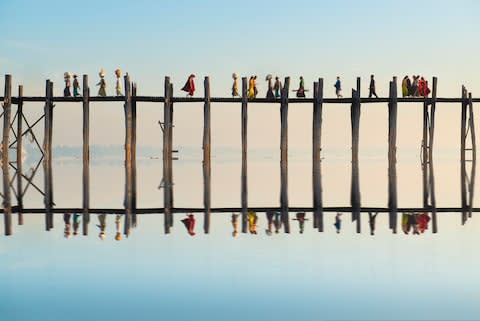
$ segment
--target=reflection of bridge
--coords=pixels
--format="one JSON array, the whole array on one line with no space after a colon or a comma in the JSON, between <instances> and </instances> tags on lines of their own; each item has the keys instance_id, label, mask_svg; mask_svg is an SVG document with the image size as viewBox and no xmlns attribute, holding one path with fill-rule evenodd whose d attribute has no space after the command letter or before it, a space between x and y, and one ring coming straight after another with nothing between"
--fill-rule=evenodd
<instances>
[{"instance_id":1,"label":"reflection of bridge","mask_svg":"<svg viewBox=\"0 0 480 321\"><path fill-rule=\"evenodd\" d=\"M247 79L242 77L242 98L210 98L209 77L204 78L204 98L187 98L173 97L173 87L168 76L165 80L165 92L164 97L136 96L136 84L131 83L129 76L125 76L125 97L89 97L88 76L83 76L83 97L53 97L53 83L47 80L45 97L24 97L21 85L17 97L12 97L12 80L9 74L5 78L5 93L3 98L3 144L2 149L3 189L5 234L10 235L12 231L12 213L19 213L19 224L22 224L22 213L45 213L46 230L53 228L53 213L82 212L83 234L88 234L89 213L125 213L124 233L128 234L132 226L136 226L136 214L163 213L165 233L170 233L174 213L204 212L204 232L209 233L211 212L242 212L242 233L247 231L247 210L260 211L274 210L281 212L285 232L290 232L289 211L310 211L314 213L313 226L320 231L324 230L323 212L351 212L358 233L360 232L361 212L389 212L389 226L395 234L397 232L397 211L423 211L432 213L432 232L437 232L436 212L462 212L462 224L475 212L480 211L472 205L475 175L476 155L475 132L473 114L473 102L480 102L462 87L462 98L437 98L437 78L432 79L432 97L397 98L397 81L395 77L390 83L389 98L360 98L360 78L357 78L357 86L352 91L352 98L323 98L323 78L314 83L313 98L288 98L290 78L285 78L281 99L247 99ZM89 101L108 102L123 102L125 114L125 192L124 209L90 209L89 194L89 105ZM247 131L248 111L247 106L251 103L269 103L280 104L281 127L280 140L280 169L281 175L280 206L268 208L253 208L248 206L247 173ZM204 208L175 208L173 200L173 168L172 164L173 118L173 103L204 102L203 168L204 184ZM68 209L54 208L52 178L52 127L54 102L83 102L83 197L82 208L72 208ZM211 183L210 148L211 142L210 113L211 103L241 103L242 168L241 173L241 208L211 208ZM322 195L321 153L322 113L323 104L351 104L352 144L351 207L324 207ZM359 145L360 107L362 103L388 103L389 118L388 147L388 206L384 208L361 207L358 157ZM136 206L136 102L164 103L163 138L163 181L164 203L162 208L141 209ZM461 203L461 208L436 208L433 163L433 149L436 102L461 104ZM423 103L422 171L423 175L423 208L400 208L397 202L396 151L397 103L413 103ZM289 103L313 104L312 167L313 180L312 193L313 202L312 207L290 207L288 196L288 111ZM22 137L28 133L34 134L32 128L44 118L44 141L42 146L34 140L43 155L33 173L34 174L42 161L44 172L44 192L33 183L33 178L24 174L20 156L13 163L9 159L9 147L22 150ZM29 185L34 186L44 197L45 207L40 209L24 208L23 197ZM23 113L23 102L45 102L44 115L30 125ZM12 190L17 200L17 205L12 207L11 198ZM10 166L16 171L11 180L9 173ZM12 121L12 105L18 106ZM28 180L27 188L23 188L23 179ZM23 121L29 127L23 131ZM11 131L15 140L10 142ZM16 179L16 189L13 183Z\"/></svg>"}]
</instances>

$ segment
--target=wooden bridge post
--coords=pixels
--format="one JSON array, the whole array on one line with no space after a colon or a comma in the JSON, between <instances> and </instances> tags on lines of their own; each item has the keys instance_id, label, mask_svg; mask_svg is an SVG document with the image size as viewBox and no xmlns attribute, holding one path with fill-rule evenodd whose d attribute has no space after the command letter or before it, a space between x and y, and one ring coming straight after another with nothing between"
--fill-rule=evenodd
<instances>
[{"instance_id":1,"label":"wooden bridge post","mask_svg":"<svg viewBox=\"0 0 480 321\"><path fill-rule=\"evenodd\" d=\"M429 156L428 152L429 144L428 130L430 121L429 117L428 104L424 101L423 112L423 125L422 146L421 150L422 154L422 175L423 197L423 207L426 208L428 207L429 192L428 183L428 172Z\"/></svg>"},{"instance_id":2,"label":"wooden bridge post","mask_svg":"<svg viewBox=\"0 0 480 321\"><path fill-rule=\"evenodd\" d=\"M389 110L389 142L388 157L389 163L388 167L389 189L389 197L388 204L390 212L389 219L389 227L393 230L393 234L397 232L397 184L396 161L396 147L397 125L397 86L396 77L393 77L393 81L390 82L389 98L389 102L388 106Z\"/></svg>"},{"instance_id":3,"label":"wooden bridge post","mask_svg":"<svg viewBox=\"0 0 480 321\"><path fill-rule=\"evenodd\" d=\"M45 216L46 230L49 231L53 226L53 218L52 207L53 203L52 182L52 137L53 115L53 82L46 80L46 101L44 109L45 116L44 141L44 177L45 175L44 183L45 189L44 194Z\"/></svg>"},{"instance_id":4,"label":"wooden bridge post","mask_svg":"<svg viewBox=\"0 0 480 321\"><path fill-rule=\"evenodd\" d=\"M130 78L128 74L124 77L125 87L125 101L124 106L126 130L125 139L125 167L126 171L125 180L126 181L125 188L125 215L124 234L128 236L129 235L132 221L133 203L132 205L133 195L132 172L132 127L133 123L132 112L132 91Z\"/></svg>"},{"instance_id":5,"label":"wooden bridge post","mask_svg":"<svg viewBox=\"0 0 480 321\"><path fill-rule=\"evenodd\" d=\"M286 233L290 233L289 211L288 188L288 97L290 78L286 77L284 82L284 86L281 92L281 104L280 108L281 124L281 147L280 145L281 153L281 192L280 196L281 210L282 219L284 226L284 230Z\"/></svg>"},{"instance_id":6,"label":"wooden bridge post","mask_svg":"<svg viewBox=\"0 0 480 321\"><path fill-rule=\"evenodd\" d=\"M462 225L466 223L467 217L467 184L466 161L466 139L467 107L467 95L466 88L462 85L462 91L461 95L462 99L461 108L461 127L460 136L461 140L460 155L460 166L461 176L460 174L461 182L461 201L462 213L461 218Z\"/></svg>"},{"instance_id":7,"label":"wooden bridge post","mask_svg":"<svg viewBox=\"0 0 480 321\"><path fill-rule=\"evenodd\" d=\"M211 208L211 165L210 161L211 149L211 141L210 106L211 108L210 99L210 90L209 77L205 77L204 82L204 123L203 146L203 163L204 185L204 231L207 235L209 233Z\"/></svg>"},{"instance_id":8,"label":"wooden bridge post","mask_svg":"<svg viewBox=\"0 0 480 321\"><path fill-rule=\"evenodd\" d=\"M169 170L169 194L170 200L169 204L172 209L174 208L174 198L173 185L174 187L173 178L173 126L174 128L173 121L173 114L174 116L173 107L173 99L170 99L170 103L169 110L170 108L169 121L170 124L169 129L169 139L168 144L169 156L168 160L169 164L168 168ZM173 227L173 209L169 216L169 221L170 227ZM174 84L170 83L170 97L173 97L173 85Z\"/></svg>"},{"instance_id":9,"label":"wooden bridge post","mask_svg":"<svg viewBox=\"0 0 480 321\"><path fill-rule=\"evenodd\" d=\"M313 165L312 163L313 179L313 208L314 212L313 223L313 227L318 229L319 232L323 232L324 228L323 223L323 202L322 195L321 172L321 139L323 99L323 78L319 78L318 82L314 82L313 119L312 143L313 153L312 157Z\"/></svg>"},{"instance_id":10,"label":"wooden bridge post","mask_svg":"<svg viewBox=\"0 0 480 321\"><path fill-rule=\"evenodd\" d=\"M136 168L136 128L137 128L136 124L137 120L136 115L137 115L136 108L137 101L136 100L137 88L136 83L132 83L132 121L131 134L132 138L131 145L131 171L132 179L131 177L132 191L132 226L136 228L137 222L137 189Z\"/></svg>"},{"instance_id":11,"label":"wooden bridge post","mask_svg":"<svg viewBox=\"0 0 480 321\"><path fill-rule=\"evenodd\" d=\"M171 100L170 81L170 77L165 77L164 90L165 90L164 109L164 120L163 143L163 168L164 190L164 229L166 234L170 233L170 216L172 212L172 209L170 193L171 191L169 187L171 183L170 180L169 169L171 156L170 145L170 139L169 137L172 132L168 129L172 126L170 113L171 111L170 106Z\"/></svg>"},{"instance_id":12,"label":"wooden bridge post","mask_svg":"<svg viewBox=\"0 0 480 321\"><path fill-rule=\"evenodd\" d=\"M83 94L82 98L83 104L83 203L83 218L82 223L83 231L83 235L88 235L88 226L90 219L89 211L90 205L90 183L89 160L89 97L90 95L88 83L88 75L83 75Z\"/></svg>"},{"instance_id":13,"label":"wooden bridge post","mask_svg":"<svg viewBox=\"0 0 480 321\"><path fill-rule=\"evenodd\" d=\"M3 181L3 203L5 235L11 235L12 233L11 201L11 195L9 171L9 140L10 128L11 114L12 92L12 79L11 75L5 75L5 89L3 111L3 128L2 151L2 159Z\"/></svg>"},{"instance_id":14,"label":"wooden bridge post","mask_svg":"<svg viewBox=\"0 0 480 321\"><path fill-rule=\"evenodd\" d=\"M22 175L23 171L22 157L23 143L23 86L19 84L18 91L17 119L17 141L16 145L17 149L16 161L17 169L16 167L17 177L17 192L18 214L18 224L23 226L23 179Z\"/></svg>"},{"instance_id":15,"label":"wooden bridge post","mask_svg":"<svg viewBox=\"0 0 480 321\"><path fill-rule=\"evenodd\" d=\"M433 76L432 91L432 96L430 110L430 116L429 139L428 157L429 159L429 185L431 205L432 215L432 232L436 234L438 230L437 223L436 203L435 190L434 171L433 166L433 150L434 136L435 114L436 105L437 89L437 78Z\"/></svg>"},{"instance_id":16,"label":"wooden bridge post","mask_svg":"<svg viewBox=\"0 0 480 321\"><path fill-rule=\"evenodd\" d=\"M241 123L242 157L241 187L241 195L242 217L242 233L247 233L247 224L248 202L248 191L247 168L247 144L248 134L247 136L248 128L248 113L247 106L248 102L247 93L247 78L242 76L242 94L241 117Z\"/></svg>"},{"instance_id":17,"label":"wooden bridge post","mask_svg":"<svg viewBox=\"0 0 480 321\"><path fill-rule=\"evenodd\" d=\"M359 167L359 161L358 157L359 147L359 137L360 115L360 106L361 102L360 93L360 77L357 77L357 89L352 91L351 119L352 135L352 170L351 193L352 221L356 221L356 232L359 233L361 232L360 216L360 210L361 204L360 200Z\"/></svg>"}]
</instances>

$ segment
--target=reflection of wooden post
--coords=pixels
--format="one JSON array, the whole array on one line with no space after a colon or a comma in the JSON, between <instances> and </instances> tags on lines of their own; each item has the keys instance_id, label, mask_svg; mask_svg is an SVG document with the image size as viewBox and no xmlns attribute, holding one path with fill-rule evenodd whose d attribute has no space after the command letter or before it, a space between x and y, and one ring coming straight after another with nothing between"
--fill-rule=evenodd
<instances>
[{"instance_id":1,"label":"reflection of wooden post","mask_svg":"<svg viewBox=\"0 0 480 321\"><path fill-rule=\"evenodd\" d=\"M89 198L90 186L89 159L89 94L88 79L88 75L83 75L83 141L83 220L82 224L83 228L83 235L88 235L88 225L90 218L89 211L90 205Z\"/></svg>"},{"instance_id":2,"label":"reflection of wooden post","mask_svg":"<svg viewBox=\"0 0 480 321\"><path fill-rule=\"evenodd\" d=\"M242 162L241 185L241 195L242 217L242 233L247 233L247 223L248 201L248 191L247 168L247 141L248 137L247 133L248 129L248 113L247 106L248 102L247 95L247 78L242 76L242 95L241 118L242 118L241 123L242 147Z\"/></svg>"},{"instance_id":3,"label":"reflection of wooden post","mask_svg":"<svg viewBox=\"0 0 480 321\"><path fill-rule=\"evenodd\" d=\"M359 161L358 157L359 147L359 136L360 114L360 79L361 78L357 77L357 89L352 91L351 119L352 135L352 170L351 193L352 221L356 221L356 229L357 233L360 233L360 198L359 175Z\"/></svg>"},{"instance_id":4,"label":"reflection of wooden post","mask_svg":"<svg viewBox=\"0 0 480 321\"><path fill-rule=\"evenodd\" d=\"M389 144L388 157L389 163L388 167L389 189L389 199L388 203L390 211L389 220L389 225L395 234L396 233L397 225L397 185L396 162L396 147L397 125L397 88L396 77L394 77L392 82L390 82L389 108Z\"/></svg>"},{"instance_id":5,"label":"reflection of wooden post","mask_svg":"<svg viewBox=\"0 0 480 321\"><path fill-rule=\"evenodd\" d=\"M23 177L22 179L23 168L22 159L23 141L23 87L21 84L18 89L18 97L17 120L17 153L16 157L17 167L16 171L17 173L17 190L18 214L18 224L23 226Z\"/></svg>"},{"instance_id":6,"label":"reflection of wooden post","mask_svg":"<svg viewBox=\"0 0 480 321\"><path fill-rule=\"evenodd\" d=\"M461 176L461 195L462 217L462 225L466 223L467 218L467 214L466 210L467 204L467 192L466 188L467 182L466 183L467 177L465 160L466 146L466 125L467 103L467 97L466 90L464 86L462 86L462 90L461 117L461 131L460 135L461 141L461 149L460 147L461 155L461 170L460 168L461 173L460 178Z\"/></svg>"},{"instance_id":7,"label":"reflection of wooden post","mask_svg":"<svg viewBox=\"0 0 480 321\"><path fill-rule=\"evenodd\" d=\"M9 138L10 130L11 108L11 100L12 90L11 75L5 75L5 88L3 112L4 119L3 126L2 153L3 186L3 194L4 219L5 235L11 235L12 233L11 202L11 195L9 171Z\"/></svg>"},{"instance_id":8,"label":"reflection of wooden post","mask_svg":"<svg viewBox=\"0 0 480 321\"><path fill-rule=\"evenodd\" d=\"M53 104L53 84L50 80L46 80L46 101L44 109L45 116L44 141L44 172L45 180L44 178L45 193L44 198L45 212L46 216L45 217L46 229L47 231L53 228L53 214L51 210L53 202L52 195L52 133Z\"/></svg>"},{"instance_id":9,"label":"reflection of wooden post","mask_svg":"<svg viewBox=\"0 0 480 321\"><path fill-rule=\"evenodd\" d=\"M476 170L476 143L475 126L474 121L473 106L472 95L470 92L468 97L469 101L469 124L471 137L472 155L472 163L470 180L469 185L469 217L472 217L473 200L474 190L474 186Z\"/></svg>"},{"instance_id":10,"label":"reflection of wooden post","mask_svg":"<svg viewBox=\"0 0 480 321\"><path fill-rule=\"evenodd\" d=\"M204 124L203 147L203 163L204 185L204 232L209 234L211 207L211 176L210 178L211 170L210 157L211 153L210 149L211 139L210 114L210 96L209 77L205 77L204 84L204 89L205 93L204 100Z\"/></svg>"},{"instance_id":11,"label":"reflection of wooden post","mask_svg":"<svg viewBox=\"0 0 480 321\"><path fill-rule=\"evenodd\" d=\"M281 153L281 193L280 197L281 209L282 220L284 225L284 229L286 233L290 233L289 211L288 192L288 96L290 77L285 77L284 87L281 93L281 106L280 110L281 118L281 147L280 145Z\"/></svg>"},{"instance_id":12,"label":"reflection of wooden post","mask_svg":"<svg viewBox=\"0 0 480 321\"><path fill-rule=\"evenodd\" d=\"M423 207L426 208L428 207L429 190L428 185L428 165L430 161L428 157L428 137L429 119L428 106L426 102L424 102L423 111L423 125L422 148L422 175L423 197Z\"/></svg>"},{"instance_id":13,"label":"reflection of wooden post","mask_svg":"<svg viewBox=\"0 0 480 321\"><path fill-rule=\"evenodd\" d=\"M314 83L313 127L312 138L313 155L312 159L313 163L312 165L313 177L313 203L314 217L313 222L314 228L318 228L319 232L323 232L323 203L322 196L321 173L321 138L322 116L323 92L323 80L321 77L319 81Z\"/></svg>"},{"instance_id":14,"label":"reflection of wooden post","mask_svg":"<svg viewBox=\"0 0 480 321\"><path fill-rule=\"evenodd\" d=\"M172 209L170 193L170 179L169 170L171 154L170 147L170 139L169 137L171 133L169 129L172 125L170 111L171 113L170 104L171 99L170 84L170 78L165 76L165 82L164 86L165 90L164 109L164 119L163 142L163 168L164 190L164 229L166 234L170 233L170 216L172 212Z\"/></svg>"},{"instance_id":15,"label":"reflection of wooden post","mask_svg":"<svg viewBox=\"0 0 480 321\"><path fill-rule=\"evenodd\" d=\"M132 202L133 198L132 169L132 126L133 122L132 113L132 90L131 85L130 78L128 74L124 77L125 87L125 102L124 106L125 118L125 126L126 130L125 135L125 170L126 168L125 177L126 184L125 187L125 215L124 234L128 236L130 232L130 229L132 221L133 204Z\"/></svg>"},{"instance_id":16,"label":"reflection of wooden post","mask_svg":"<svg viewBox=\"0 0 480 321\"><path fill-rule=\"evenodd\" d=\"M437 234L437 218L436 207L435 186L433 164L433 148L434 136L435 114L436 105L437 83L437 78L433 76L432 92L431 109L430 113L429 144L429 150L428 148L429 156L428 155L429 163L429 177L430 193L432 216L432 232Z\"/></svg>"}]
</instances>

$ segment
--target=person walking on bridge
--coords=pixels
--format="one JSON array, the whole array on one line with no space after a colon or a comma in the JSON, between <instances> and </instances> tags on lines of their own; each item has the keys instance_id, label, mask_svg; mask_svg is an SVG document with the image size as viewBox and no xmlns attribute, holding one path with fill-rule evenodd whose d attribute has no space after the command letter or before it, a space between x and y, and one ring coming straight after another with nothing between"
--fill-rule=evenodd
<instances>
[{"instance_id":1,"label":"person walking on bridge","mask_svg":"<svg viewBox=\"0 0 480 321\"><path fill-rule=\"evenodd\" d=\"M376 95L375 82L374 75L372 74L371 76L369 88L369 98L371 98L374 94L375 98L378 98L377 93Z\"/></svg>"},{"instance_id":2,"label":"person walking on bridge","mask_svg":"<svg viewBox=\"0 0 480 321\"><path fill-rule=\"evenodd\" d=\"M340 78L341 77L337 76L337 79L334 85L335 89L336 87L336 92L337 98L343 98L343 96L341 94L341 83Z\"/></svg>"}]
</instances>

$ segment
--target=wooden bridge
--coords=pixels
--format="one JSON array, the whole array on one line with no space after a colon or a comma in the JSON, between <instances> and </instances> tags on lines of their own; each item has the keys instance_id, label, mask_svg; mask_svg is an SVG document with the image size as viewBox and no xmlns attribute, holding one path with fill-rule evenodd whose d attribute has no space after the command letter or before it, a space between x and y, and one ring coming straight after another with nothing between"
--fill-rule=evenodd
<instances>
[{"instance_id":1,"label":"wooden bridge","mask_svg":"<svg viewBox=\"0 0 480 321\"><path fill-rule=\"evenodd\" d=\"M352 212L352 220L356 222L356 231L360 233L361 213L371 211L389 213L389 229L397 233L397 212L423 211L432 213L432 232L437 233L437 212L461 212L463 224L475 212L480 212L480 208L472 208L476 161L476 151L473 102L480 102L480 98L475 98L462 86L462 98L437 98L437 78L432 79L432 97L397 97L397 80L395 76L389 84L389 98L360 98L360 77L350 98L323 98L323 79L319 78L313 87L313 98L289 98L290 77L285 78L280 99L247 98L247 78L242 78L242 98L218 98L210 96L209 76L204 78L204 98L173 97L173 88L169 76L165 78L164 96L136 96L137 88L128 75L124 77L125 96L113 97L90 97L88 75L83 75L83 97L53 97L53 82L47 79L45 96L31 97L23 96L23 86L19 86L17 97L12 96L12 77L6 74L3 102L2 168L3 172L3 207L5 234L12 235L12 213L18 213L18 223L23 224L23 213L41 213L45 215L46 230L53 229L53 214L68 212L82 213L83 234L87 236L91 213L125 213L124 233L128 235L137 222L137 214L163 213L164 217L164 228L166 233L170 233L174 213L204 212L204 233L210 232L210 214L216 212L242 212L242 232L247 233L247 211L252 210L261 212L272 210L281 212L285 232L290 233L289 211L302 211L313 212L313 226L321 232L324 228L323 212ZM124 208L106 209L90 207L89 141L89 102L123 102L125 117L125 189ZM257 208L248 206L247 141L248 104L271 103L280 105L281 126L280 139L280 161L281 181L279 206ZM204 102L203 161L204 192L203 208L174 208L172 149L174 103L189 103ZM54 208L52 178L52 134L53 108L55 102L83 103L83 185L82 208ZM211 131L210 112L212 103L237 103L241 105L242 164L241 173L241 208L211 208ZM324 104L351 104L352 138L351 205L341 207L323 207L322 192L321 155L322 121L322 109ZM361 104L388 103L389 122L388 143L388 206L382 208L362 207L361 202L359 178L359 136ZM136 208L136 124L137 102L163 103L164 116L163 125L163 157L164 205L158 208ZM461 161L461 207L441 208L436 207L433 161L433 152L436 103L456 103L461 105L460 157ZM396 149L397 123L397 103L423 103L422 171L423 175L423 208L402 208L398 206L397 196ZM290 207L288 195L288 111L289 103L313 105L312 160L313 185L312 190L312 207ZM22 151L22 138L43 120L44 126L44 140L42 145L33 137L42 154L44 174L44 189L43 193L22 170L21 153L17 152L16 160L9 160L9 148L15 148ZM23 198L28 187L32 185L43 194L45 208L24 208ZM44 115L30 124L22 111L25 102L45 102ZM12 205L11 193L15 194L17 205ZM17 107L12 120L12 104ZM14 172L13 179L10 178L10 167ZM10 142L10 133L14 135L14 141ZM29 183L24 188L24 179ZM472 165L468 172L467 163ZM23 128L24 121L28 129Z\"/></svg>"}]
</instances>

